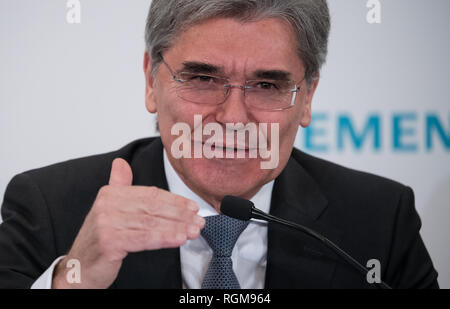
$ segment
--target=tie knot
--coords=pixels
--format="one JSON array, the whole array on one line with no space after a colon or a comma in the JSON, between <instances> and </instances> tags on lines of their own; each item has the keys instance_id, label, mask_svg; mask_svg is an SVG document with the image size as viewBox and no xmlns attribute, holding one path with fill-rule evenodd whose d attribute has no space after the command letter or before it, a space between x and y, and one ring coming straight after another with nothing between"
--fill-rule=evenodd
<instances>
[{"instance_id":1,"label":"tie knot","mask_svg":"<svg viewBox=\"0 0 450 309\"><path fill-rule=\"evenodd\" d=\"M240 235L248 225L249 221L244 221L236 219L223 215L217 215L204 218L206 222L204 229L201 232L201 234L205 239L214 252L214 255L219 256L226 256L230 257L232 253L235 244Z\"/></svg>"}]
</instances>

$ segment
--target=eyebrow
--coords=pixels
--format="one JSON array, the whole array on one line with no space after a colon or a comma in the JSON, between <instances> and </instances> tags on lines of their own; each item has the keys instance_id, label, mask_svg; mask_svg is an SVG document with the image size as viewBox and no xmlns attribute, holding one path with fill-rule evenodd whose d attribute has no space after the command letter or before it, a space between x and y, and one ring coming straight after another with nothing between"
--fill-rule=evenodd
<instances>
[{"instance_id":1,"label":"eyebrow","mask_svg":"<svg viewBox=\"0 0 450 309\"><path fill-rule=\"evenodd\" d=\"M188 62L183 62L183 68L178 72L184 72L198 74L206 74L223 75L224 70L222 67L206 63L200 62L190 61L186 61ZM252 73L253 78L264 79L279 80L283 81L290 80L291 76L291 73L286 71L280 70L258 70Z\"/></svg>"},{"instance_id":2,"label":"eyebrow","mask_svg":"<svg viewBox=\"0 0 450 309\"><path fill-rule=\"evenodd\" d=\"M223 69L220 67L213 65L205 63L199 62L183 62L183 68L179 71L182 72L193 73L214 74L223 73Z\"/></svg>"},{"instance_id":3,"label":"eyebrow","mask_svg":"<svg viewBox=\"0 0 450 309\"><path fill-rule=\"evenodd\" d=\"M258 70L253 73L253 75L257 78L263 79L280 80L285 81L290 79L291 77L291 73L286 71L278 70Z\"/></svg>"}]
</instances>

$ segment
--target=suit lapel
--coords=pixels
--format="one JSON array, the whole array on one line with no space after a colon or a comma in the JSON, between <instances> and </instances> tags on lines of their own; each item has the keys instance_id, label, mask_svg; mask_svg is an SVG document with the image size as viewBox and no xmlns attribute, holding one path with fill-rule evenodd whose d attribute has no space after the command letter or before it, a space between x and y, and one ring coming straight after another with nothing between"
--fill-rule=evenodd
<instances>
[{"instance_id":1,"label":"suit lapel","mask_svg":"<svg viewBox=\"0 0 450 309\"><path fill-rule=\"evenodd\" d=\"M330 288L337 258L334 254L319 241L289 228L270 223L268 230L268 249L265 288ZM272 197L270 214L309 227L338 244L340 239L340 233L328 225L322 224L320 218L328 206L328 201L321 192L317 184L300 164L291 157L286 167L275 182Z\"/></svg>"},{"instance_id":2,"label":"suit lapel","mask_svg":"<svg viewBox=\"0 0 450 309\"><path fill-rule=\"evenodd\" d=\"M113 286L116 288L181 288L182 284L179 248L140 252L129 254L124 260L117 279ZM146 186L155 186L168 191L168 186L164 171L163 160L163 146L160 138L155 138L150 144L143 148L138 150L130 163L133 173L133 185Z\"/></svg>"}]
</instances>

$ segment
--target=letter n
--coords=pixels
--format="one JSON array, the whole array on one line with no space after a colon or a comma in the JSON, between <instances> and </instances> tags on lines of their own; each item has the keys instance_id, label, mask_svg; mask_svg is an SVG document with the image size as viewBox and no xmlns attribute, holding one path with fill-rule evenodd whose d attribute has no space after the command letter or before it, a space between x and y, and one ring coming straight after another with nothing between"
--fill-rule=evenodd
<instances>
[{"instance_id":1,"label":"letter n","mask_svg":"<svg viewBox=\"0 0 450 309\"><path fill-rule=\"evenodd\" d=\"M450 150L450 125L449 130L445 130L438 116L430 114L426 118L426 146L428 151L431 151L433 147L433 132L436 132L438 137L439 137L446 150ZM449 126L450 124L450 115L449 117Z\"/></svg>"}]
</instances>

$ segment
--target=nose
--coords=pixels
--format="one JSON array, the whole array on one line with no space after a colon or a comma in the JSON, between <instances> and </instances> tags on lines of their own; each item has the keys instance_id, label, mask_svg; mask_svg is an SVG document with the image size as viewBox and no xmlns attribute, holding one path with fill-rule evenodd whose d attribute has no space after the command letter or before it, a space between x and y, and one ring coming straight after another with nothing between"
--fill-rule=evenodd
<instances>
[{"instance_id":1,"label":"nose","mask_svg":"<svg viewBox=\"0 0 450 309\"><path fill-rule=\"evenodd\" d=\"M247 124L249 121L249 116L247 107L245 103L244 90L243 86L238 86L230 85L228 89L229 92L226 100L223 104L219 105L218 109L216 113L216 121L223 124L230 123L240 123Z\"/></svg>"}]
</instances>

